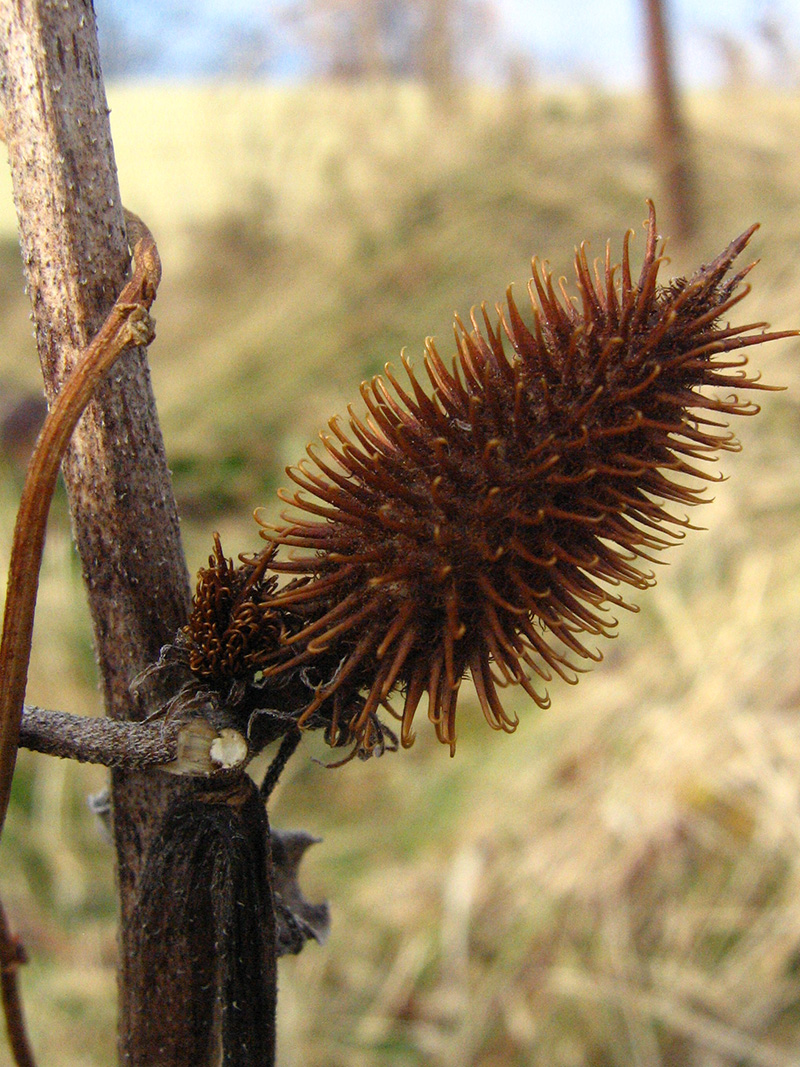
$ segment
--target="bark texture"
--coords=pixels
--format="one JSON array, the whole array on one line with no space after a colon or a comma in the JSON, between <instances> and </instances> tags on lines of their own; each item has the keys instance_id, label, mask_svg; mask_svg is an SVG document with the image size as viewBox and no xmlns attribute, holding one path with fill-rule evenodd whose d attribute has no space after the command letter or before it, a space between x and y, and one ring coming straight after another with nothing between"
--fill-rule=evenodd
<instances>
[{"instance_id":1,"label":"bark texture","mask_svg":"<svg viewBox=\"0 0 800 1067\"><path fill-rule=\"evenodd\" d=\"M109 766L124 766L135 769L172 762L177 756L179 728L177 722L166 729L160 724L150 725L111 720L103 717L89 717L25 706L20 733L20 746L50 755Z\"/></svg>"},{"instance_id":2,"label":"bark texture","mask_svg":"<svg viewBox=\"0 0 800 1067\"><path fill-rule=\"evenodd\" d=\"M91 0L0 0L0 83L22 248L47 399L56 396L78 355L102 323L127 275L129 256ZM175 506L144 350L134 350L120 360L79 423L63 468L93 621L98 662L107 713L118 720L140 719L151 709L132 697L130 684L185 621L191 596ZM202 1060L186 1058L197 1041L181 1042L181 1026L197 1028L190 1003L183 1014L155 1010L145 1035L137 1024L145 1009L134 997L152 997L169 974L148 972L147 946L136 932L145 863L166 811L194 792L193 784L167 775L117 770L112 775L112 798L121 906L120 965L120 1056L122 1063L154 1067L162 1063L157 1049L168 1039L175 1056L165 1062L202 1067ZM268 872L256 875L268 885Z\"/></svg>"},{"instance_id":3,"label":"bark texture","mask_svg":"<svg viewBox=\"0 0 800 1067\"><path fill-rule=\"evenodd\" d=\"M113 153L106 100L100 75L93 10L90 2L3 2L4 99L7 137L23 253L46 392L51 401L74 365L75 359L101 325L128 273L129 255ZM98 657L108 712L118 718L139 717L129 691L130 680L157 657L160 648L185 620L189 601L189 585L179 537L178 521L144 351L124 355L80 422L64 465L76 538L83 563L96 632Z\"/></svg>"}]
</instances>

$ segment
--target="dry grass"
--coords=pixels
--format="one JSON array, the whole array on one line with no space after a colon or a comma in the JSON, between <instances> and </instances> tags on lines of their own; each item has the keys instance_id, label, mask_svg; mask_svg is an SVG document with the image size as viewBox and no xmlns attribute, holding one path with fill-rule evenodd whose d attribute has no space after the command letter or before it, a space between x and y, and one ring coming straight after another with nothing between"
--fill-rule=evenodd
<instances>
[{"instance_id":1,"label":"dry grass","mask_svg":"<svg viewBox=\"0 0 800 1067\"><path fill-rule=\"evenodd\" d=\"M496 736L466 707L455 761L424 733L411 752L326 773L306 757L327 755L312 738L287 771L272 814L277 825L304 827L326 838L307 860L309 895L329 897L335 918L331 942L281 964L282 1067L678 1067L790 1067L800 1041L800 613L800 476L797 345L786 344L757 355L766 378L790 389L764 397L764 414L740 427L745 452L724 461L731 476L696 520L709 532L692 534L606 652L606 662L574 688L558 687L547 715L517 702L522 724L514 737ZM185 91L144 105L128 91L111 95L124 198L151 222L165 255L167 277L158 303L154 374L193 567L207 554L215 527L231 553L254 547L253 506L269 503L280 473L331 415L356 396L357 381L407 345L416 354L427 331L446 339L450 313L525 281L530 254L549 255L565 271L576 240L589 236L596 251L642 217L654 184L644 147L646 117L640 103L588 94L512 101L477 94L444 118L410 87L374 94L314 87L285 91L232 88ZM98 1067L113 1058L113 893L110 855L84 806L83 795L102 786L103 773L24 755L2 858L3 891L35 961L24 975L32 1027L43 1064ZM754 96L690 101L706 223L693 248L675 251L675 273L712 255L755 218L762 221L754 252L762 258L746 313L781 328L798 325L800 210L800 99ZM29 697L46 705L97 710L86 616L61 501L49 539ZM0 381L11 398L36 379L26 314L10 252L0 289L4 320ZM0 543L7 544L18 474L9 468L0 486Z\"/></svg>"}]
</instances>

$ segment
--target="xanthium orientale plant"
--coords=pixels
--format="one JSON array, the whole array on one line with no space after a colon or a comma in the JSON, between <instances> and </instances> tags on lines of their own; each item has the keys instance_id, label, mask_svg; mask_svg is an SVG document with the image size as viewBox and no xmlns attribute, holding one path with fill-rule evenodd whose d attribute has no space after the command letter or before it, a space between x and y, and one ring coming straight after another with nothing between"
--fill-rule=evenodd
<instances>
[{"instance_id":1,"label":"xanthium orientale plant","mask_svg":"<svg viewBox=\"0 0 800 1067\"><path fill-rule=\"evenodd\" d=\"M383 710L399 722L399 742L410 746L416 709L427 693L427 713L440 741L455 751L457 699L468 671L490 727L512 732L518 722L504 708L499 689L519 684L541 709L550 702L544 686L556 674L574 683L582 661L601 659L593 641L615 629L614 609L632 607L618 590L625 585L641 591L655 583L650 564L692 527L680 509L703 502L709 462L740 447L725 420L758 412L758 405L730 391L769 389L746 371L745 348L789 335L766 331L766 323L730 325L725 316L746 296L749 267L730 273L757 226L750 228L692 276L658 284L663 249L650 203L645 252L638 281L632 276L628 232L619 267L609 257L589 268L585 246L575 253L577 300L535 260L529 290L532 320L528 327L510 291L495 320L484 305L468 326L455 319L456 355L448 366L431 340L426 345L424 386L404 356L405 383L390 368L360 387L367 413L332 419L320 442L288 474L299 490L281 497L292 506L277 526L256 516L266 547L235 562L226 558L217 536L208 566L200 572L190 620L164 658L191 672L182 699L213 701L249 736L265 742L294 729L324 729L327 742L362 758L397 745L397 735L378 718Z\"/></svg>"}]
</instances>

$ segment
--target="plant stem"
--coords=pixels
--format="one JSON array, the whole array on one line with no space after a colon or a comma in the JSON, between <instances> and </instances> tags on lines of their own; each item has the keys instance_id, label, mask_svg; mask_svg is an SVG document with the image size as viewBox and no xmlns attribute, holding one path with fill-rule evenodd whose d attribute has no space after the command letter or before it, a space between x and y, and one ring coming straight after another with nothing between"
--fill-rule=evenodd
<instances>
[{"instance_id":1,"label":"plant stem","mask_svg":"<svg viewBox=\"0 0 800 1067\"><path fill-rule=\"evenodd\" d=\"M90 0L0 0L0 91L6 111L6 132L23 255L46 391L51 404L123 287L128 263L128 249L100 65L94 13ZM144 351L135 349L121 359L110 379L102 383L77 427L63 465L75 535L88 591L106 711L115 720L141 720L166 694L151 693L149 708L131 696L130 683L152 662L187 618L190 594L177 517ZM161 1067L160 1048L175 1050L168 1067L205 1067L213 1061L211 1043L205 1059L194 1058L198 1019L208 1005L208 990L198 986L217 973L212 959L202 974L179 956L188 934L167 925L158 945L137 929L145 864L155 855L166 812L183 798L191 805L196 790L190 780L163 774L118 769L112 772L112 803L120 896L120 1060L131 1067ZM265 1037L262 1049L271 1045L275 997L274 968L263 967L263 982L250 1004L261 1014ZM180 1010L164 1011L163 1005L177 1003L169 985L183 965ZM150 966L157 959L171 958L173 970ZM252 876L269 883L266 867Z\"/></svg>"},{"instance_id":2,"label":"plant stem","mask_svg":"<svg viewBox=\"0 0 800 1067\"><path fill-rule=\"evenodd\" d=\"M148 231L137 244L141 261L134 277L124 288L107 319L64 385L47 416L30 462L15 525L0 646L0 668L4 682L0 692L0 831L4 822L10 796L30 655L38 580L44 547L47 519L61 461L78 420L99 383L124 351L133 344L149 343L153 335L153 325L147 310L152 303L160 276L160 260Z\"/></svg>"},{"instance_id":3,"label":"plant stem","mask_svg":"<svg viewBox=\"0 0 800 1067\"><path fill-rule=\"evenodd\" d=\"M8 1035L14 1061L17 1067L35 1067L35 1062L26 1031L24 1016L17 979L19 965L25 962L25 954L23 948L11 933L5 911L0 903L0 990Z\"/></svg>"},{"instance_id":4,"label":"plant stem","mask_svg":"<svg viewBox=\"0 0 800 1067\"><path fill-rule=\"evenodd\" d=\"M25 706L20 729L19 747L58 757L130 770L159 769L175 774L209 779L215 776L229 779L232 772L242 772L250 756L245 738L235 730L223 728L220 733L203 717L196 715L187 721L165 718L155 722L131 722L86 716Z\"/></svg>"},{"instance_id":5,"label":"plant stem","mask_svg":"<svg viewBox=\"0 0 800 1067\"><path fill-rule=\"evenodd\" d=\"M57 757L98 764L110 767L125 767L132 769L168 764L176 759L179 725L132 723L112 720L105 717L91 717L25 706L20 729L20 747Z\"/></svg>"}]
</instances>

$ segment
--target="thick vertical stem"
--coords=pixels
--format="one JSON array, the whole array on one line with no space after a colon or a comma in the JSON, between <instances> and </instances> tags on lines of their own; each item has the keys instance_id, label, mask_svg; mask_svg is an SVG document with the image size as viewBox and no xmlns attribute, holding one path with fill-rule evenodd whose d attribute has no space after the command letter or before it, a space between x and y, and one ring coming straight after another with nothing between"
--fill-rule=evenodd
<instances>
[{"instance_id":1,"label":"thick vertical stem","mask_svg":"<svg viewBox=\"0 0 800 1067\"><path fill-rule=\"evenodd\" d=\"M23 254L46 393L52 402L83 348L102 323L125 280L129 258L91 0L0 0L0 90L6 114L6 133ZM88 592L107 713L117 719L138 719L147 712L131 696L130 684L186 619L190 594L177 517L144 351L135 349L121 359L81 419L63 466L75 535ZM168 808L191 791L191 784L165 775L115 771L111 782L121 904L120 963L120 1055L123 1063L155 1065L157 1056L131 1037L131 1025L147 1008L136 999L169 981L169 974L152 974L150 983L141 980L148 966L147 945L134 935L132 918L139 913L144 858ZM175 1048L181 1049L180 1030L198 1007L187 1002L184 1015L154 1011L148 1039L158 1048L161 1027Z\"/></svg>"},{"instance_id":2,"label":"thick vertical stem","mask_svg":"<svg viewBox=\"0 0 800 1067\"><path fill-rule=\"evenodd\" d=\"M129 256L105 98L98 62L94 17L90 0L1 2L5 74L2 85L6 116L6 131L24 259L46 392L52 401L79 354L100 327L126 278ZM137 349L122 359L80 421L64 466L76 538L84 566L96 633L98 655L107 708L116 718L136 717L129 690L130 680L157 657L160 647L185 620L189 594L176 513L144 352Z\"/></svg>"}]
</instances>

